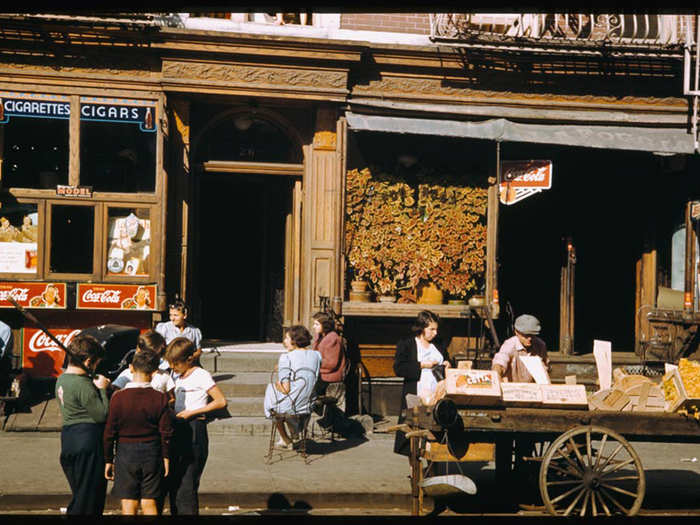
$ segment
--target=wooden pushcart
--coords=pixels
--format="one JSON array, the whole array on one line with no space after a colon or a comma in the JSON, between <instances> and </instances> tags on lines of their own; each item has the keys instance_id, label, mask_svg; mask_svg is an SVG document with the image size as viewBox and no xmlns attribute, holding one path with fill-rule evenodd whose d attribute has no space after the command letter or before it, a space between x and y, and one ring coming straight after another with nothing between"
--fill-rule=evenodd
<instances>
[{"instance_id":1,"label":"wooden pushcart","mask_svg":"<svg viewBox=\"0 0 700 525\"><path fill-rule=\"evenodd\" d=\"M645 475L641 460L629 442L646 441L689 443L700 442L700 424L696 417L674 413L607 412L598 411L533 408L487 408L470 407L458 409L458 416L462 421L469 441L496 443L496 483L506 483L511 474L512 444L518 441L548 443L539 451L524 459L541 462L539 470L539 491L546 510L552 515L610 515L616 513L634 515L640 510L646 490ZM423 502L421 458L425 457L425 443L439 431L444 431L444 426L437 422L433 407L420 406L410 410L406 422L410 426L412 481L413 515L421 515Z\"/></svg>"}]
</instances>

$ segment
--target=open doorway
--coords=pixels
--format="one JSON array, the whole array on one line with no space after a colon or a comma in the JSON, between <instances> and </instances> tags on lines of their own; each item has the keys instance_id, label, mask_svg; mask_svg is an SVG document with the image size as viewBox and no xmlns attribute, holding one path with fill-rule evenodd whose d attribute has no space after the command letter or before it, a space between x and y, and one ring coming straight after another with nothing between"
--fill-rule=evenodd
<instances>
[{"instance_id":1,"label":"open doorway","mask_svg":"<svg viewBox=\"0 0 700 525\"><path fill-rule=\"evenodd\" d=\"M205 173L201 176L199 198L199 256L194 269L199 275L201 302L201 329L206 338L230 341L281 341L282 313L284 298L285 221L290 209L293 178L275 175L228 173Z\"/></svg>"},{"instance_id":2,"label":"open doorway","mask_svg":"<svg viewBox=\"0 0 700 525\"><path fill-rule=\"evenodd\" d=\"M499 233L499 284L502 300L511 302L515 315L530 313L540 318L543 329L542 336L550 350L559 350L560 272L565 260L565 240L570 236L576 251L573 353L590 353L595 339L610 340L614 351L633 351L635 347L635 299L636 287L635 266L647 244L654 241L656 225L651 218L662 185L658 167L651 153L521 144L505 144L502 149L502 158L515 160L544 159L553 161L552 188L510 206L501 206Z\"/></svg>"}]
</instances>

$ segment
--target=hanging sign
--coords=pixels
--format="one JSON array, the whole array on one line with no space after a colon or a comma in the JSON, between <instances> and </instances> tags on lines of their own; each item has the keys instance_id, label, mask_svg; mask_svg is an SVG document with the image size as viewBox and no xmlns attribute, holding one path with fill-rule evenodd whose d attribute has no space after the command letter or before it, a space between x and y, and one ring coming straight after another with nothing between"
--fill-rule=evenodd
<instances>
[{"instance_id":1,"label":"hanging sign","mask_svg":"<svg viewBox=\"0 0 700 525\"><path fill-rule=\"evenodd\" d=\"M501 182L499 186L500 201L502 204L511 205L537 193L551 188L553 170L552 161L546 160L529 160L525 161L501 161Z\"/></svg>"},{"instance_id":2,"label":"hanging sign","mask_svg":"<svg viewBox=\"0 0 700 525\"><path fill-rule=\"evenodd\" d=\"M81 309L126 310L136 310L151 311L155 310L157 288L155 284L150 285L93 284L83 283L77 283L76 308Z\"/></svg>"},{"instance_id":3,"label":"hanging sign","mask_svg":"<svg viewBox=\"0 0 700 525\"><path fill-rule=\"evenodd\" d=\"M0 123L7 123L11 117L26 117L43 118L66 119L70 119L70 102L68 97L59 95L10 92L0 91Z\"/></svg>"},{"instance_id":4,"label":"hanging sign","mask_svg":"<svg viewBox=\"0 0 700 525\"><path fill-rule=\"evenodd\" d=\"M65 356L65 352L50 338L41 329L25 326L22 330L22 367L30 376L46 378L51 377L57 377L61 374ZM67 328L49 328L50 332L66 347L74 337L81 332L81 329Z\"/></svg>"},{"instance_id":5,"label":"hanging sign","mask_svg":"<svg viewBox=\"0 0 700 525\"><path fill-rule=\"evenodd\" d=\"M60 185L56 185L56 195L59 196L81 197L85 197L89 198L92 197L92 186L80 186Z\"/></svg>"},{"instance_id":6,"label":"hanging sign","mask_svg":"<svg viewBox=\"0 0 700 525\"><path fill-rule=\"evenodd\" d=\"M10 282L4 281L0 283L0 308L15 308L8 300L8 297L12 297L20 306L27 308L47 308L66 309L66 283L54 282L49 283L45 282Z\"/></svg>"},{"instance_id":7,"label":"hanging sign","mask_svg":"<svg viewBox=\"0 0 700 525\"><path fill-rule=\"evenodd\" d=\"M115 122L115 123L138 124L141 131L146 132L154 132L156 119L156 105L154 101L144 101L125 99L113 99L90 97L81 97L80 110L80 117L81 121Z\"/></svg>"}]
</instances>

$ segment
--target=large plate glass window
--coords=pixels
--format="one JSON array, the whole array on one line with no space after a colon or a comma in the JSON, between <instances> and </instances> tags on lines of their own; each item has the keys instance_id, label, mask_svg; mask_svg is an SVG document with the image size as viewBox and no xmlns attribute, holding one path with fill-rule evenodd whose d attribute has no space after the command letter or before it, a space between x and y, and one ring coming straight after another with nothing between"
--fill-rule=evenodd
<instances>
[{"instance_id":1,"label":"large plate glass window","mask_svg":"<svg viewBox=\"0 0 700 525\"><path fill-rule=\"evenodd\" d=\"M0 198L0 274L25 274L29 277L36 277L38 273L38 259L39 221L38 205L34 203L19 202L8 196Z\"/></svg>"},{"instance_id":2,"label":"large plate glass window","mask_svg":"<svg viewBox=\"0 0 700 525\"><path fill-rule=\"evenodd\" d=\"M7 188L11 187L41 189L52 189L59 185L68 184L69 132L70 106L69 97L59 95L6 92L0 91L0 143L2 143L2 185Z\"/></svg>"},{"instance_id":3,"label":"large plate glass window","mask_svg":"<svg viewBox=\"0 0 700 525\"><path fill-rule=\"evenodd\" d=\"M150 274L151 266L151 219L150 208L109 207L107 217L107 262L106 275L132 277L146 276Z\"/></svg>"},{"instance_id":4,"label":"large plate glass window","mask_svg":"<svg viewBox=\"0 0 700 525\"><path fill-rule=\"evenodd\" d=\"M53 204L50 209L51 232L50 247L49 272L67 274L93 274L94 248L95 212L94 206L88 205L71 205Z\"/></svg>"},{"instance_id":5,"label":"large plate glass window","mask_svg":"<svg viewBox=\"0 0 700 525\"><path fill-rule=\"evenodd\" d=\"M80 106L80 166L80 185L92 186L93 191L118 192L154 192L156 177L156 128L157 118L155 101L85 97L81 97Z\"/></svg>"}]
</instances>

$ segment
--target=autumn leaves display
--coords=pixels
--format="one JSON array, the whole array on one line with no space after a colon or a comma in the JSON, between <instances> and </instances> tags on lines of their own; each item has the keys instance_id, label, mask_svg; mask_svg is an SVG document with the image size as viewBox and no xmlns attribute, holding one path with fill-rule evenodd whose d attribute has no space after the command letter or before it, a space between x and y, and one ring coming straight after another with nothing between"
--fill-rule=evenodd
<instances>
[{"instance_id":1,"label":"autumn leaves display","mask_svg":"<svg viewBox=\"0 0 700 525\"><path fill-rule=\"evenodd\" d=\"M487 189L470 184L466 178L422 168L417 173L413 184L409 185L405 178L364 168L351 170L347 173L346 230L346 252L353 279L366 279L377 295L399 294L405 297L415 297L416 287L421 283L433 282L440 289L456 298L463 298L479 290L483 286L485 265Z\"/></svg>"}]
</instances>

